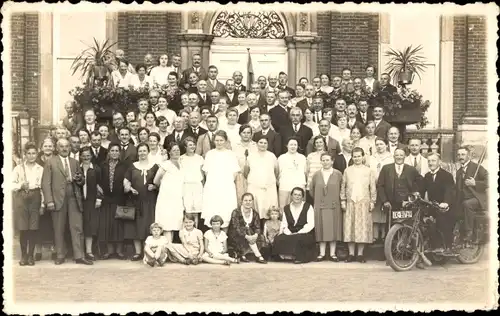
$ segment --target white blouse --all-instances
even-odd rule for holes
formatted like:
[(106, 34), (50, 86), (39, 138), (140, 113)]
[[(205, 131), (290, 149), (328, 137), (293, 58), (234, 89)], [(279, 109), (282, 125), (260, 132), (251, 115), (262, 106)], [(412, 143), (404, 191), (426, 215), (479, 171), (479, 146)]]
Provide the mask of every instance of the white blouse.
[(218, 236), (217, 237), (211, 229), (205, 232), (204, 237), (208, 242), (208, 246), (206, 250), (212, 253), (219, 254), (225, 253), (224, 252), (224, 243), (228, 238), (226, 233), (222, 230), (220, 232)]
[(150, 77), (152, 78), (153, 83), (160, 85), (164, 85), (168, 84), (168, 74), (173, 71), (173, 68), (169, 67), (168, 67), (157, 66), (152, 69), (150, 73)]
[(288, 153), (283, 154), (278, 158), (279, 174), (279, 190), (284, 191), (291, 191), (295, 187), (300, 187), (305, 188), (306, 182), (306, 174), (307, 161), (305, 156), (299, 153), (292, 154), (287, 152)]
[[(311, 205), (307, 211), (307, 222), (302, 229), (301, 229), (296, 233), (299, 234), (305, 234), (309, 232), (315, 227), (314, 216), (314, 211), (312, 206)], [(305, 202), (303, 202), (296, 206), (292, 203), (289, 205), (290, 207), (291, 214), (295, 222), (295, 224), (298, 220)], [(282, 225), (283, 231), (286, 233), (290, 233), (289, 228), (288, 230), (288, 225), (286, 216), (283, 216)]]
[(133, 75), (131, 79), (131, 84), (135, 89), (146, 87), (144, 86), (149, 85), (149, 87), (152, 87), (153, 83), (153, 81), (151, 77), (147, 75), (146, 74), (144, 78), (142, 81), (140, 80), (138, 75)]
[(120, 72), (117, 70), (116, 70), (112, 72), (112, 77), (115, 87), (120, 87), (127, 88), (132, 84), (133, 76), (135, 76), (131, 73), (127, 71), (127, 72), (125, 76), (122, 76)]
[(156, 111), (155, 114), (157, 118), (161, 116), (164, 116), (167, 120), (169, 124), (169, 127), (172, 126), (174, 121), (177, 116), (175, 112), (175, 111), (172, 110), (167, 108), (168, 109), (160, 110)]
[(15, 191), (19, 191), (23, 183), (27, 182), (29, 186), (29, 190), (37, 189), (41, 188), (41, 183), (43, 172), (43, 167), (36, 163), (32, 166), (30, 166), (26, 163), (22, 164), (23, 165), (18, 165), (14, 168), (12, 176), (13, 180), (13, 185), (12, 189)]

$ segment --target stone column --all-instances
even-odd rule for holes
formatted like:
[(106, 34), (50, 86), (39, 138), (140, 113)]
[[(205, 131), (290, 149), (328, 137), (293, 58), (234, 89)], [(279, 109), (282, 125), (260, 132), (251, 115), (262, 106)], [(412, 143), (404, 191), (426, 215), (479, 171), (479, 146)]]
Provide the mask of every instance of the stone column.
[[(110, 43), (117, 43), (118, 41), (118, 12), (106, 12), (106, 39), (108, 39)], [(111, 49), (111, 50), (115, 51), (118, 45), (114, 45)]]
[(191, 59), (192, 55), (197, 53), (201, 54), (202, 58), (202, 64), (204, 68), (207, 68), (208, 66), (210, 55), (210, 46), (213, 39), (213, 35), (203, 34), (190, 34), (187, 33), (179, 35), (181, 49), (182, 67), (187, 69), (191, 64)]
[(379, 18), (379, 59), (377, 75), (378, 79), (380, 77), (380, 73), (383, 73), (383, 69), (385, 69), (387, 59), (385, 56), (385, 52), (389, 49), (390, 43), (390, 34), (391, 34), (390, 18), (389, 14), (385, 13), (380, 13)]
[(454, 16), (441, 16), (440, 52), (440, 105), (440, 115), (439, 126), (443, 131), (441, 139), (441, 151), (442, 159), (447, 162), (454, 160), (454, 134), (452, 133), (453, 127), (453, 84), (454, 40), (453, 36), (454, 24)]
[(52, 13), (48, 12), (40, 12), (38, 30), (39, 28), (40, 62), (40, 111), (39, 115), (40, 121), (40, 125), (47, 126), (52, 123), (53, 113), (53, 45), (52, 41), (53, 35), (52, 23), (53, 19)]
[(293, 37), (289, 36), (284, 40), (286, 40), (288, 53), (288, 84), (289, 86), (293, 86), (297, 82), (296, 73), (296, 59), (297, 61), (296, 47), (295, 42)]
[[(304, 77), (311, 79), (316, 75), (316, 64), (318, 41), (318, 37), (310, 35), (298, 35), (293, 37), (288, 43), (289, 51), (288, 50), (289, 62), (289, 69), (293, 69), (294, 77), (294, 84), (298, 81), (299, 78)], [(290, 49), (290, 43), (294, 43), (292, 51)], [(290, 78), (289, 83), (293, 82)], [(291, 55), (293, 55), (293, 61), (291, 56)]]

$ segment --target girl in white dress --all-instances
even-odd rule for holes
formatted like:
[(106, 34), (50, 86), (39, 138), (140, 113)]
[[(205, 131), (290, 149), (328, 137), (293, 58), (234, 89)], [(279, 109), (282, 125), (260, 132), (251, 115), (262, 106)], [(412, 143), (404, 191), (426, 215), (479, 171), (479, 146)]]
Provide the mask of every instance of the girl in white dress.
[(375, 145), (375, 141), (377, 137), (374, 133), (375, 131), (375, 125), (374, 121), (368, 121), (365, 128), (366, 135), (360, 139), (359, 143), (359, 147), (361, 147), (364, 151), (365, 152), (367, 157), (367, 161), (370, 161), (369, 157), (375, 154), (376, 152)]
[(195, 223), (195, 227), (198, 227), (199, 220), (199, 216), (202, 210), (203, 190), (204, 175), (203, 174), (202, 169), (204, 162), (203, 157), (195, 153), (196, 145), (194, 138), (190, 137), (187, 137), (184, 142), (186, 150), (186, 153), (180, 157), (179, 162), (183, 175), (183, 202), (185, 211), (194, 215)]
[(173, 70), (171, 67), (167, 67), (168, 59), (168, 55), (164, 54), (159, 57), (159, 65), (153, 68), (150, 73), (150, 77), (151, 77), (154, 84), (162, 85), (166, 85), (168, 82), (168, 74)]
[(149, 139), (148, 144), (150, 148), (150, 153), (149, 151), (148, 158), (149, 160), (154, 162), (159, 165), (165, 161), (168, 160), (168, 156), (166, 150), (161, 146), (159, 146), (161, 139), (160, 135), (154, 132), (149, 134), (148, 141)]
[(268, 140), (266, 136), (262, 135), (257, 140), (257, 151), (249, 154), (246, 161), (245, 172), (248, 183), (248, 192), (253, 194), (255, 203), (255, 208), (261, 219), (265, 219), (267, 217), (268, 211), (271, 207), (278, 207), (278, 198), (276, 188), (276, 179), (278, 176), (278, 165), (276, 156), (271, 152), (267, 150), (268, 146)]
[(239, 259), (231, 258), (227, 252), (227, 235), (221, 228), (222, 223), (223, 225), (223, 220), (220, 216), (216, 215), (211, 218), (210, 223), (212, 228), (204, 233), (204, 240), (205, 252), (202, 257), (202, 260), (207, 263), (229, 265), (232, 263), (239, 263)]
[(228, 139), (228, 140), (231, 145), (236, 143), (240, 140), (239, 129), (241, 125), (237, 123), (238, 119), (238, 112), (235, 107), (227, 110), (226, 115), (227, 119), (225, 123), (220, 121), (219, 122), (219, 129), (224, 131), (227, 133)]
[(319, 124), (313, 121), (313, 114), (311, 109), (307, 108), (304, 112), (304, 116), (305, 120), (303, 124), (308, 127), (311, 128), (312, 131), (314, 136), (319, 134)]
[(303, 155), (297, 152), (298, 146), (298, 140), (292, 137), (288, 140), (287, 147), (287, 152), (283, 154), (278, 158), (279, 176), (279, 205), (282, 210), (286, 205), (290, 203), (290, 194), (293, 188), (298, 187), (302, 188), (305, 192), (306, 183), (307, 167), (306, 157)]
[(173, 143), (168, 145), (167, 149), (170, 155), (170, 160), (162, 162), (154, 179), (154, 183), (156, 186), (160, 185), (155, 212), (155, 222), (160, 223), (163, 227), (168, 241), (172, 242), (173, 236), (173, 232), (182, 229), (184, 207), (183, 202), (183, 174), (179, 163), (180, 151), (179, 144)]
[(167, 99), (164, 97), (159, 97), (158, 100), (158, 111), (155, 112), (156, 117), (164, 116), (167, 120), (169, 124), (169, 126), (173, 126), (174, 121), (177, 116), (175, 112), (175, 111), (172, 110), (168, 108)]
[(202, 169), (206, 177), (206, 181), (203, 193), (203, 198), (202, 217), (207, 224), (213, 215), (220, 215), (224, 222), (221, 227), (226, 231), (230, 220), (232, 212), (237, 206), (235, 179), (240, 169), (236, 155), (225, 147), (228, 140), (227, 133), (223, 131), (217, 131), (215, 134), (215, 149), (208, 151), (205, 157), (205, 162)]

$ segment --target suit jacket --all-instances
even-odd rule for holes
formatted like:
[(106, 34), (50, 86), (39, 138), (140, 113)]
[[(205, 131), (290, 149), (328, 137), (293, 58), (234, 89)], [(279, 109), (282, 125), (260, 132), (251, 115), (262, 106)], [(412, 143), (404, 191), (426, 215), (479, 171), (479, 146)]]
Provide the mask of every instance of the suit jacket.
[(281, 105), (278, 105), (268, 111), (272, 121), (272, 125), (275, 131), (281, 134), (281, 130), (282, 126), (286, 126), (290, 124), (291, 122), (288, 109), (284, 109)]
[(91, 160), (92, 164), (99, 166), (106, 160), (108, 151), (107, 149), (101, 146), (100, 145), (99, 150), (97, 157), (94, 152), (94, 148), (92, 146), (91, 148), (92, 152), (92, 156)]
[[(338, 141), (331, 137), (327, 135), (327, 143), (326, 145), (328, 150), (327, 150), (332, 156), (334, 159), (341, 151), (341, 147)], [(312, 152), (313, 152), (314, 145), (313, 143), (314, 137), (309, 140), (309, 141), (306, 148), (306, 157)]]
[(62, 123), (63, 126), (69, 131), (70, 131), (71, 135), (75, 135), (77, 131), (78, 131), (83, 128), (84, 124), (85, 125), (83, 116), (81, 112), (78, 112), (74, 113), (71, 119), (67, 116), (63, 118)]
[[(258, 98), (257, 101), (257, 106), (261, 107), (262, 109), (266, 104), (266, 98), (261, 96), (260, 94), (256, 97)], [(267, 114), (267, 109), (266, 112)]]
[(166, 137), (163, 146), (163, 148), (167, 149), (169, 143), (176, 142), (179, 146), (181, 153), (181, 155), (185, 153), (186, 149), (184, 144), (184, 140), (188, 137), (192, 137), (196, 139), (196, 138), (192, 132), (191, 129), (185, 129), (181, 137), (179, 142), (177, 142), (176, 137), (176, 133), (175, 129), (171, 134)]
[[(391, 163), (383, 166), (380, 172), (379, 177), (377, 183), (377, 188), (378, 196), (379, 200), (382, 204), (388, 201), (394, 207), (397, 203), (395, 194), (395, 188), (394, 184), (397, 176), (395, 165), (395, 163)], [(400, 178), (405, 179), (409, 193), (417, 192), (421, 192), (422, 184), (422, 177), (415, 168), (409, 165), (404, 164)]]
[[(207, 132), (199, 137), (197, 142), (196, 153), (196, 154), (200, 155), (205, 158), (205, 156), (209, 150), (215, 148), (215, 144), (211, 144), (211, 139), (210, 141), (209, 133)], [(230, 142), (226, 142), (226, 145), (227, 149), (231, 149), (231, 147)]]
[(109, 137), (110, 143), (120, 143), (120, 141), (119, 136), (114, 128), (110, 128), (110, 132)]
[(361, 133), (362, 136), (366, 135), (365, 134), (365, 125), (356, 119), (356, 120), (352, 126), (349, 125), (349, 121), (348, 120), (347, 127), (352, 130), (353, 128), (357, 127)]
[(356, 115), (356, 120), (360, 122), (361, 123), (366, 126), (367, 122), (373, 120), (373, 115), (371, 110), (369, 109), (368, 109), (366, 114), (366, 120), (363, 120), (360, 113), (358, 111), (357, 117)]
[(226, 92), (224, 94), (220, 94), (223, 96), (227, 98), (228, 100), (228, 107), (233, 107), (238, 105), (238, 95), (236, 91), (233, 94), (233, 98), (231, 99)]
[(128, 166), (130, 167), (132, 164), (138, 160), (137, 151), (136, 147), (130, 142), (125, 151), (121, 150), (120, 159), (120, 160)]
[[(268, 151), (272, 152), (277, 157), (281, 156), (282, 150), (282, 141), (281, 137), (277, 132), (272, 130), (270, 128), (266, 135), (266, 137), (268, 140)], [(263, 135), (262, 131), (258, 131), (260, 132), (255, 133), (253, 137), (253, 141), (257, 142), (257, 140)]]
[(277, 88), (280, 90), (285, 90), (289, 92), (290, 96), (290, 98), (294, 98), (296, 96), (295, 91), (294, 89), (287, 86), (285, 87), (277, 85), (279, 86)]
[(305, 155), (306, 147), (309, 141), (313, 136), (312, 130), (307, 126), (301, 124), (296, 134), (293, 128), (292, 123), (290, 123), (281, 127), (279, 134), (282, 136), (282, 153), (284, 153), (288, 150), (286, 149), (287, 142), (290, 137), (294, 137), (298, 138), (298, 146), (299, 144), (298, 153)]
[(297, 102), (296, 106), (300, 108), (302, 111), (304, 113), (306, 109), (310, 108), (309, 104), (308, 103), (307, 98), (306, 98), (302, 100), (298, 102)]
[[(182, 72), (182, 75), (183, 83), (186, 84), (188, 83), (189, 75), (190, 73), (194, 72), (194, 68), (193, 67), (189, 67)], [(198, 68), (200, 68), (198, 74), (199, 80), (207, 80), (208, 78), (207, 72), (205, 68), (201, 67)]]
[[(45, 204), (54, 203), (56, 212), (62, 208), (65, 199), (67, 180), (63, 164), (59, 156), (54, 156), (46, 161), (42, 177), (41, 189), (43, 193)], [(76, 201), (81, 213), (83, 210), (81, 186), (83, 182), (76, 184), (74, 180), (72, 182)], [(75, 159), (68, 157), (69, 161), (69, 166), (71, 174), (71, 178), (74, 179), (77, 172), (83, 174), (82, 170)]]
[(207, 130), (199, 126), (198, 127), (198, 133), (196, 133), (194, 132), (192, 127), (190, 125), (187, 130), (189, 130), (191, 134), (191, 136), (195, 138), (195, 141), (197, 141), (198, 137), (208, 132), (207, 131)]
[(452, 210), (452, 206), (455, 201), (455, 183), (452, 174), (440, 168), (436, 174), (436, 175), (434, 180), (431, 172), (427, 172), (424, 177), (423, 180), (422, 190), (420, 192), (423, 198), (427, 192), (428, 200), (433, 201), (440, 203), (446, 203), (450, 206), (450, 210)]
[(214, 91), (215, 90), (219, 92), (221, 96), (225, 94), (225, 86), (220, 82), (216, 79), (216, 86), (214, 87), (210, 81), (210, 79), (207, 79), (207, 92), (210, 93)]
[[(85, 194), (85, 190), (82, 190), (83, 204), (86, 211), (94, 212), (95, 208), (95, 203), (97, 199), (102, 200), (103, 196), (102, 187), (102, 173), (100, 167), (94, 164), (93, 166), (86, 171), (88, 172), (84, 175), (86, 183), (86, 196)], [(97, 186), (98, 186), (102, 189), (98, 190)]]
[(375, 135), (384, 139), (387, 139), (387, 133), (392, 126), (391, 125), (391, 124), (386, 121), (382, 119), (382, 120), (375, 129)]
[(199, 100), (198, 107), (207, 106), (211, 107), (212, 106), (212, 102), (210, 97), (210, 93), (207, 91), (205, 94), (206, 98), (204, 101), (199, 92), (197, 93)]
[[(407, 154), (407, 145), (404, 144), (398, 141), (396, 148), (397, 149), (403, 149)], [(390, 142), (387, 147), (387, 150), (393, 154), (393, 152), (391, 152)], [(410, 165), (409, 163), (408, 165), (413, 166), (413, 161)]]
[(386, 95), (391, 94), (397, 92), (397, 88), (391, 84), (389, 83), (386, 87), (379, 86), (379, 94), (382, 95)]
[(235, 91), (236, 94), (241, 91), (245, 91), (246, 93), (247, 89), (246, 86), (242, 84), (242, 85), (238, 87), (237, 85)]
[(456, 175), (457, 201), (462, 202), (466, 197), (471, 195), (477, 198), (480, 204), (483, 209), (487, 209), (488, 203), (488, 179), (489, 175), (485, 168), (471, 161), (470, 161), (466, 169), (465, 175), (465, 179), (473, 177), (477, 169), (479, 168), (477, 175), (475, 179), (477, 185), (471, 189), (465, 185), (463, 174), (463, 168), (461, 167), (457, 170)]
[(347, 163), (346, 157), (345, 157), (342, 152), (339, 152), (334, 158), (333, 168), (340, 171), (342, 173), (344, 173), (345, 169), (349, 166), (353, 165), (352, 157)]
[(417, 166), (415, 167), (414, 164), (414, 158), (410, 153), (405, 159), (404, 163), (413, 166), (418, 170), (421, 175), (424, 176), (429, 172), (428, 160), (424, 157), (421, 154), (420, 156), (420, 160), (417, 159)]

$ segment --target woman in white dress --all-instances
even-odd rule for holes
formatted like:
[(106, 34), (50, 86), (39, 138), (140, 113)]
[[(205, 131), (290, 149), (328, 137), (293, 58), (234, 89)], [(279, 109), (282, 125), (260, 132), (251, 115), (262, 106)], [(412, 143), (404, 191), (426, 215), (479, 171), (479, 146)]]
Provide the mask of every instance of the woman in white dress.
[(283, 211), (284, 206), (290, 203), (290, 194), (293, 188), (298, 187), (302, 188), (305, 192), (306, 183), (307, 167), (306, 157), (303, 155), (297, 152), (298, 146), (298, 140), (293, 137), (288, 140), (286, 147), (287, 147), (287, 152), (279, 156), (278, 160), (279, 174), (279, 202), (281, 210)]
[(242, 195), (247, 192), (247, 180), (244, 173), (247, 158), (249, 154), (257, 151), (257, 147), (256, 143), (252, 139), (252, 128), (248, 125), (241, 125), (239, 129), (239, 140), (231, 144), (231, 148), (237, 157), (240, 170), (236, 178), (236, 187), (237, 199), (238, 203), (240, 203)]
[(336, 131), (334, 136), (331, 136), (336, 140), (341, 144), (342, 144), (343, 139), (348, 138), (350, 138), (351, 130), (348, 128), (347, 123), (347, 118), (348, 117), (344, 116), (343, 117), (339, 117), (337, 121), (338, 128)]
[(269, 209), (272, 207), (278, 207), (278, 199), (276, 187), (276, 180), (279, 174), (278, 169), (278, 164), (276, 156), (271, 152), (267, 150), (268, 146), (268, 138), (262, 134), (257, 140), (257, 151), (249, 153), (246, 165), (245, 172), (247, 176), (248, 188), (248, 192), (253, 194), (255, 202), (255, 208), (261, 219), (265, 219), (267, 217)]
[(128, 67), (129, 63), (125, 60), (124, 61), (123, 59), (119, 61), (119, 66), (118, 70), (114, 70), (111, 75), (113, 82), (114, 86), (116, 87), (120, 87), (128, 89), (131, 84), (132, 86), (132, 80), (134, 75), (128, 71)]
[(203, 188), (204, 177), (202, 169), (204, 162), (203, 157), (195, 153), (196, 147), (196, 143), (195, 139), (191, 137), (188, 137), (183, 141), (187, 152), (179, 158), (179, 163), (183, 172), (183, 198), (184, 208), (186, 212), (195, 215), (195, 227), (198, 227), (200, 213), (202, 212)]
[(163, 97), (159, 97), (158, 100), (158, 111), (155, 112), (156, 117), (164, 116), (167, 120), (170, 126), (173, 126), (174, 119), (177, 117), (176, 112), (168, 108), (167, 98)]
[(260, 116), (261, 112), (259, 107), (257, 106), (255, 106), (250, 109), (250, 119), (248, 123), (252, 129), (252, 133), (254, 134), (262, 130), (262, 128), (260, 122)]
[(131, 85), (136, 89), (147, 87), (152, 87), (153, 83), (153, 81), (151, 77), (146, 74), (147, 70), (146, 68), (148, 68), (143, 64), (138, 64), (135, 69), (137, 74), (133, 75), (131, 79)]
[(177, 231), (182, 228), (184, 207), (183, 200), (183, 186), (179, 184), (183, 183), (183, 174), (179, 163), (180, 151), (179, 144), (173, 143), (168, 145), (167, 151), (170, 153), (170, 160), (167, 160), (161, 163), (154, 179), (154, 183), (156, 186), (160, 185), (155, 212), (155, 221), (163, 226), (167, 238), (169, 242), (172, 242), (173, 236), (173, 231)]
[(366, 154), (367, 161), (370, 161), (369, 157), (375, 154), (376, 151), (375, 146), (375, 141), (377, 137), (374, 133), (375, 131), (375, 125), (374, 121), (368, 121), (365, 128), (366, 135), (360, 139), (359, 144), (358, 146), (362, 148)]
[(217, 131), (214, 135), (215, 148), (207, 152), (202, 170), (204, 171), (206, 177), (206, 181), (203, 193), (203, 198), (202, 217), (205, 221), (205, 224), (209, 223), (212, 216), (219, 215), (223, 220), (222, 228), (226, 231), (230, 220), (232, 211), (237, 208), (236, 190), (235, 181), (237, 175), (240, 169), (236, 155), (230, 150), (225, 147), (228, 140), (226, 131)]
[(329, 75), (325, 74), (321, 74), (320, 76), (321, 84), (320, 90), (325, 93), (328, 94), (329, 94), (333, 91), (333, 87), (329, 85), (331, 81)]
[(304, 112), (304, 116), (305, 120), (303, 124), (308, 127), (312, 130), (314, 136), (317, 135), (319, 135), (319, 124), (313, 121), (313, 113), (311, 109), (309, 108), (307, 108)]
[(307, 162), (307, 184), (306, 201), (312, 205), (314, 204), (312, 195), (310, 191), (311, 189), (311, 182), (314, 175), (317, 171), (321, 170), (322, 166), (321, 159), (321, 155), (327, 151), (325, 150), (326, 146), (324, 140), (324, 138), (320, 135), (318, 135), (313, 138), (313, 151), (308, 155), (306, 160)]
[(305, 97), (304, 98), (305, 90), (305, 85), (303, 84), (298, 83), (295, 88), (296, 97), (292, 98), (289, 103), (290, 108), (291, 107), (295, 107), (296, 106), (298, 102), (302, 101)]
[(153, 132), (149, 134), (148, 139), (148, 143), (150, 150), (148, 157), (149, 161), (154, 161), (156, 164), (161, 165), (164, 161), (168, 160), (168, 156), (166, 150), (159, 146), (161, 139), (160, 135), (155, 132)]
[(228, 141), (230, 142), (231, 146), (236, 143), (239, 142), (240, 138), (239, 131), (241, 125), (237, 123), (238, 119), (238, 111), (234, 108), (232, 108), (227, 110), (226, 114), (227, 122), (226, 124), (222, 123), (219, 120), (219, 129), (224, 131), (226, 132), (228, 137)]
[(153, 68), (150, 73), (150, 77), (151, 77), (154, 84), (156, 84), (161, 85), (159, 86), (166, 85), (168, 82), (168, 75), (172, 70), (172, 68), (167, 66), (168, 60), (168, 55), (164, 54), (159, 57), (159, 65)]
[[(389, 164), (394, 163), (394, 159), (392, 154), (388, 150), (388, 145), (386, 140), (380, 137), (376, 137), (375, 142), (375, 146), (376, 152), (370, 157), (369, 162), (370, 168), (375, 174), (375, 181), (377, 181), (381, 170), (383, 166)], [(380, 240), (385, 237), (386, 213), (382, 209), (382, 204), (381, 206), (378, 200), (372, 213), (373, 223), (373, 234), (374, 240)]]

